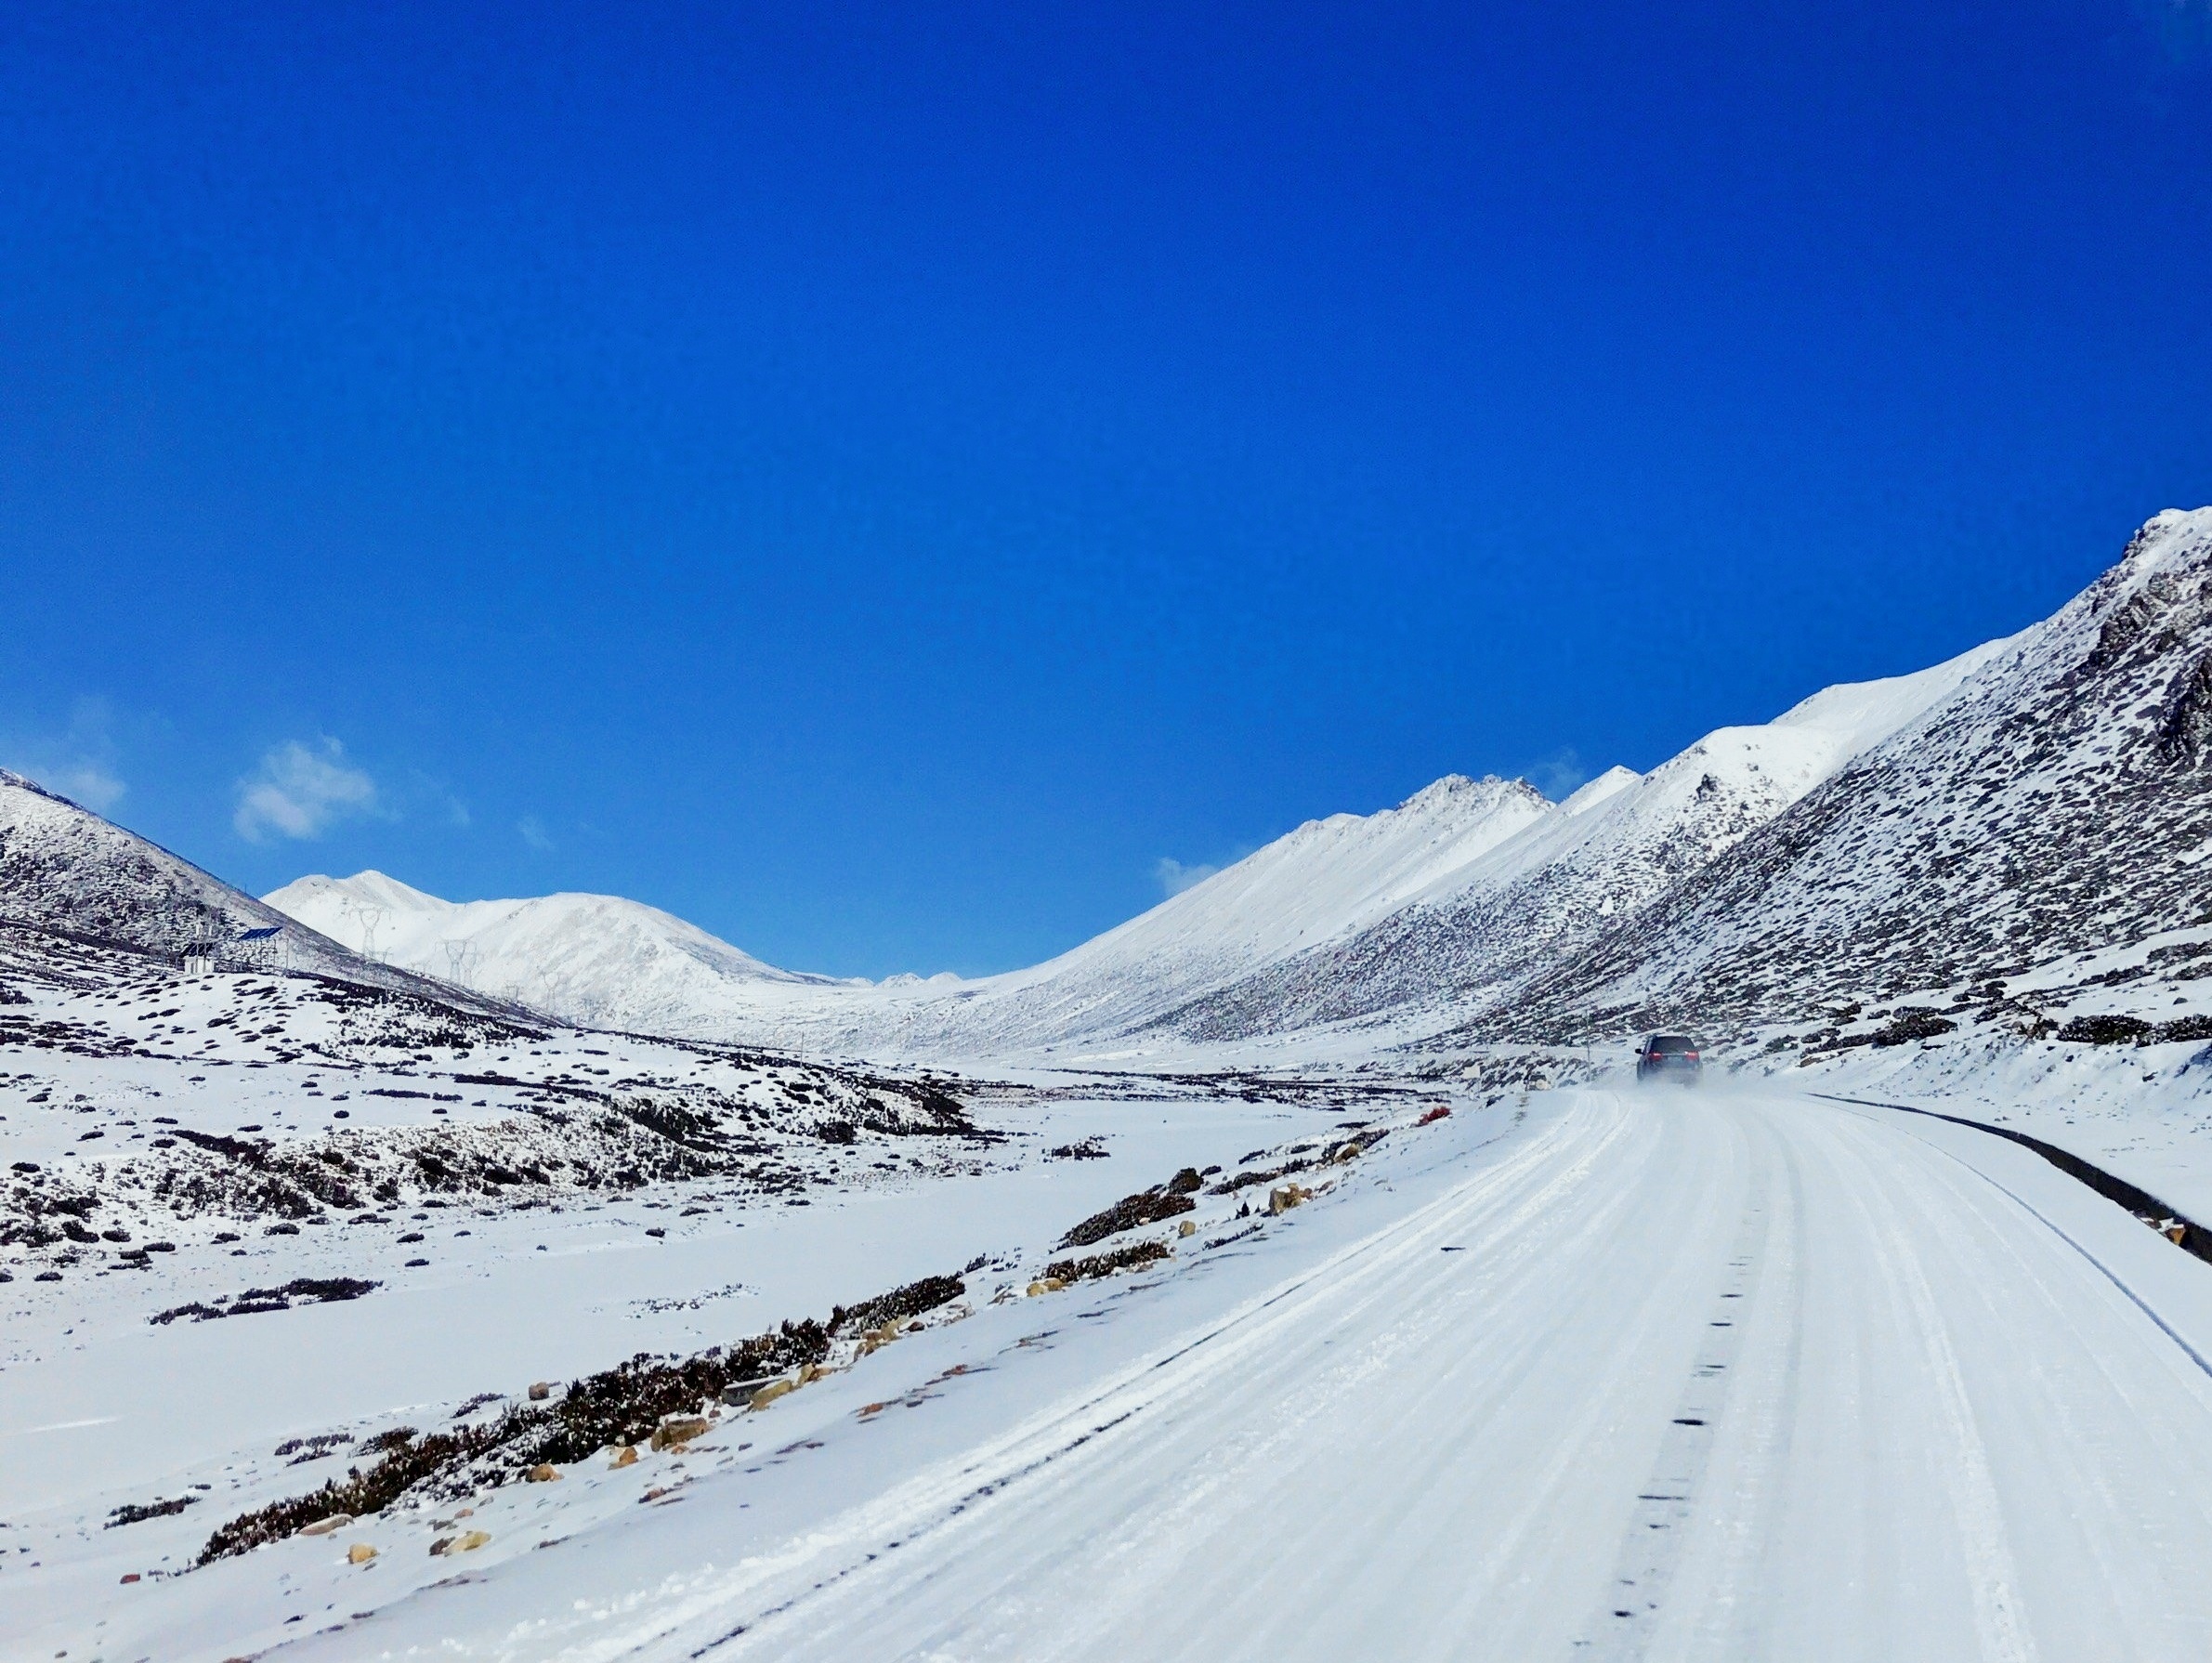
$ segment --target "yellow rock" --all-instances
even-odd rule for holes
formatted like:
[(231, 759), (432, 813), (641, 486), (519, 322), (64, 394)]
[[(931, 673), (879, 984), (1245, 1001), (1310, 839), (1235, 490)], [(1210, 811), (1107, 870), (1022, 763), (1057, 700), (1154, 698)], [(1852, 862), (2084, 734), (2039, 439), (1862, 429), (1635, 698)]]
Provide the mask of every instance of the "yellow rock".
[(638, 1459), (638, 1453), (635, 1446), (626, 1445), (618, 1449), (609, 1464), (612, 1469), (621, 1469), (635, 1464)]
[(530, 1469), (526, 1475), (527, 1482), (537, 1483), (558, 1481), (563, 1476), (556, 1468), (549, 1463), (540, 1463)]
[(798, 1381), (793, 1378), (770, 1382), (755, 1392), (749, 1400), (748, 1408), (753, 1411), (762, 1410), (781, 1397), (797, 1389)]
[(1178, 1237), (1187, 1238), (1196, 1235), (1198, 1226), (1195, 1221), (1186, 1219), (1181, 1222), (1178, 1228)]
[(474, 1551), (489, 1543), (491, 1539), (489, 1533), (482, 1530), (470, 1530), (454, 1539), (448, 1552), (453, 1553)]
[(650, 1440), (651, 1447), (657, 1451), (679, 1447), (705, 1434), (710, 1428), (710, 1422), (702, 1417), (681, 1417), (669, 1420), (655, 1429)]
[(1347, 1162), (1360, 1156), (1364, 1151), (1362, 1146), (1356, 1142), (1350, 1142), (1343, 1146), (1336, 1154), (1334, 1158), (1337, 1162)]
[(338, 1513), (318, 1520), (301, 1527), (297, 1533), (301, 1536), (317, 1537), (333, 1533), (352, 1522), (351, 1515)]
[(551, 1383), (544, 1381), (539, 1381), (531, 1384), (527, 1391), (530, 1401), (544, 1401), (549, 1397), (551, 1391)]
[(347, 1556), (348, 1563), (356, 1565), (365, 1564), (377, 1557), (378, 1550), (370, 1544), (357, 1542), (348, 1548)]

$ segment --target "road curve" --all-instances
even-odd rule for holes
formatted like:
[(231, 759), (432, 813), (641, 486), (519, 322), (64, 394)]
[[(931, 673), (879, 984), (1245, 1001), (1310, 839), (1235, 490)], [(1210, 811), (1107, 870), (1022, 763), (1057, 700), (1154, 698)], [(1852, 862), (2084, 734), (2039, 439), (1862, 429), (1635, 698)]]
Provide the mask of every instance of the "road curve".
[(2134, 1299), (2033, 1207), (1910, 1129), (1849, 1110), (1751, 1095), (1588, 1093), (1544, 1132), (1175, 1355), (1019, 1429), (962, 1465), (956, 1496), (941, 1476), (912, 1480), (748, 1569), (749, 1583), (647, 1643), (642, 1655), (725, 1658), (1538, 1658), (1542, 1657), (2173, 1658), (2212, 1650), (2212, 1378)]

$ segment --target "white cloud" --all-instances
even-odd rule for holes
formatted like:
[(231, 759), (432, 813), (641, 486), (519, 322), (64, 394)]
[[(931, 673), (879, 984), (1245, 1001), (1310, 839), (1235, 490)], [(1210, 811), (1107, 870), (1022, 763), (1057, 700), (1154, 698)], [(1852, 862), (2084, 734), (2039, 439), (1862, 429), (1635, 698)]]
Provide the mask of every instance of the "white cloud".
[(106, 765), (98, 762), (85, 761), (48, 771), (41, 783), (102, 814), (121, 800), (128, 789), (124, 781)]
[(517, 831), (524, 843), (535, 850), (545, 851), (554, 848), (553, 842), (542, 824), (535, 817), (525, 817), (517, 823)]
[(1593, 776), (1574, 748), (1566, 746), (1529, 769), (1527, 778), (1546, 797), (1555, 802), (1563, 800)]
[(377, 809), (377, 788), (366, 772), (347, 763), (340, 741), (325, 737), (317, 748), (294, 740), (267, 753), (256, 773), (238, 781), (239, 801), (233, 818), (234, 830), (249, 842), (265, 842), (272, 835), (295, 839), (316, 838), (334, 821)]
[(1171, 858), (1162, 857), (1156, 864), (1154, 873), (1165, 897), (1171, 897), (1203, 882), (1222, 870), (1218, 864), (1186, 865)]
[(23, 736), (9, 734), (0, 740), (0, 762), (49, 789), (102, 814), (122, 800), (127, 789), (115, 766), (116, 746), (111, 735), (112, 711), (105, 700), (79, 700), (63, 732)]

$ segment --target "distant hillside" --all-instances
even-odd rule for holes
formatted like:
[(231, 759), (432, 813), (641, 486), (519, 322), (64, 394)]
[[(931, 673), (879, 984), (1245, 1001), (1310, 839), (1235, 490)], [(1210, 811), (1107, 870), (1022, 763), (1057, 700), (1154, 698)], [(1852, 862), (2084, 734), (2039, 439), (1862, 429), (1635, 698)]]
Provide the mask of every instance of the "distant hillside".
[(317, 875), (299, 879), (264, 897), (267, 905), (353, 949), (584, 1025), (644, 1032), (710, 1036), (750, 1015), (747, 992), (761, 984), (818, 989), (838, 985), (826, 978), (777, 970), (668, 912), (608, 895), (566, 894), (524, 900), (447, 902), (372, 870), (344, 880)]

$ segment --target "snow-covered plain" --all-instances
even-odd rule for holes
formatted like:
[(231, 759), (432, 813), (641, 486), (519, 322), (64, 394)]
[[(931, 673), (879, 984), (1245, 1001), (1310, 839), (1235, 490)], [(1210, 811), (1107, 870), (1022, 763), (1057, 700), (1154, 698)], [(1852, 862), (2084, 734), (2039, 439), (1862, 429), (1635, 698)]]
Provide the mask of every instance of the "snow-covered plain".
[[(2212, 1643), (2212, 1591), (2198, 1574), (2212, 1539), (2212, 1271), (2026, 1151), (1963, 1129), (1781, 1093), (1600, 1089), (1512, 1098), (1420, 1128), (1402, 1110), (1379, 1147), (1325, 1170), (1315, 1201), (1278, 1217), (1237, 1219), (1238, 1196), (1204, 1198), (1173, 1258), (1132, 1276), (1027, 1295), (1028, 1264), (980, 1277), (962, 1310), (755, 1413), (728, 1413), (697, 1444), (616, 1469), (605, 1453), (558, 1480), (394, 1513), (117, 1591), (114, 1576), (195, 1534), (164, 1518), (71, 1542), (38, 1520), (36, 1552), (69, 1568), (40, 1587), (22, 1656), (214, 1658), (278, 1644), (282, 1657), (969, 1657), (1284, 1656), (2175, 1657)], [(491, 1540), (459, 1567), (426, 1552), (468, 1504)]]

